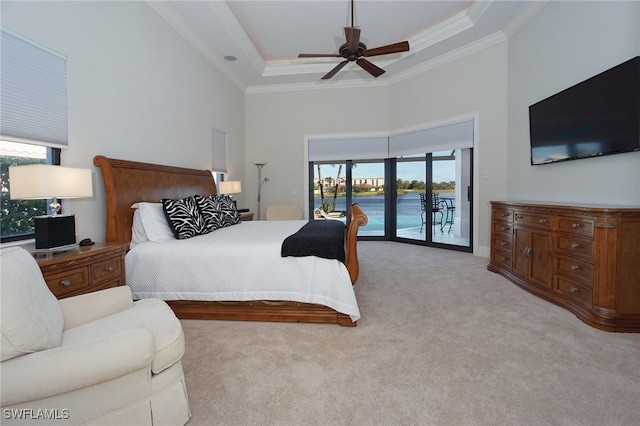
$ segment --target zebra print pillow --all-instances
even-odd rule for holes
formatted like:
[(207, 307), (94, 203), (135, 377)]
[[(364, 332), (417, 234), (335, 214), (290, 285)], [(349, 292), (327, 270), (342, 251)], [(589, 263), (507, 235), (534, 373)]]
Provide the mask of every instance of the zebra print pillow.
[(203, 217), (205, 229), (205, 233), (211, 232), (215, 230), (223, 227), (222, 213), (220, 203), (217, 201), (216, 196), (209, 196), (195, 195), (194, 197), (201, 214)]
[(193, 196), (179, 200), (169, 199), (162, 199), (163, 208), (168, 222), (173, 230), (174, 234), (177, 239), (187, 239), (205, 233), (204, 220), (195, 200)]
[(224, 195), (216, 195), (215, 197), (218, 203), (221, 214), (222, 220), (222, 227), (226, 227), (234, 225), (240, 223), (240, 217), (235, 206), (230, 196)]

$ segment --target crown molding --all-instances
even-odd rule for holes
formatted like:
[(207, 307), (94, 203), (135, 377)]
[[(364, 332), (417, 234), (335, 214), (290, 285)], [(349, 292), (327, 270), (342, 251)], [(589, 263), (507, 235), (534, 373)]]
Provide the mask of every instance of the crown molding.
[(543, 8), (550, 0), (541, 0), (539, 1), (528, 2), (523, 11), (519, 14), (507, 24), (503, 31), (508, 38), (510, 37), (519, 29), (525, 24)]
[(266, 85), (248, 86), (244, 94), (256, 94), (275, 93), (320, 90), (341, 89), (339, 90), (350, 89), (380, 87), (385, 87), (389, 86), (389, 79), (380, 77), (374, 80), (362, 79), (357, 79), (341, 81), (337, 80), (323, 80), (310, 83), (277, 84), (271, 85)]
[(172, 27), (183, 37), (234, 85), (242, 91), (246, 91), (247, 85), (234, 74), (224, 62), (220, 60), (216, 54), (206, 47), (206, 44), (193, 32), (191, 28), (171, 7), (166, 1), (157, 1), (147, 0), (147, 4), (165, 20)]
[(379, 78), (373, 81), (364, 79), (340, 81), (322, 81), (311, 83), (285, 84), (248, 86), (245, 93), (250, 94), (301, 91), (316, 90), (339, 89), (371, 87), (387, 87), (413, 77), (417, 76), (426, 72), (480, 51), (497, 44), (507, 41), (506, 37), (502, 32), (498, 32), (473, 42), (407, 70), (386, 78)]
[(267, 65), (260, 54), (231, 10), (228, 6), (226, 1), (207, 1), (206, 3), (209, 8), (215, 15), (220, 23), (237, 43), (249, 59), (251, 63), (260, 74), (263, 74)]
[(400, 72), (390, 77), (390, 82), (394, 84), (399, 82), (416, 76), (426, 72), (480, 51), (497, 44), (507, 41), (507, 37), (500, 31), (495, 33), (444, 54), (433, 59), (411, 68), (405, 71)]
[[(430, 47), (440, 42), (456, 35), (474, 26), (477, 21), (493, 1), (485, 1), (483, 2), (474, 2), (469, 10), (460, 13), (408, 39), (411, 48), (411, 52), (405, 52), (388, 59), (378, 62), (381, 67), (387, 66), (405, 57)], [(261, 72), (263, 77), (319, 73), (326, 73), (329, 65), (327, 59), (302, 58), (300, 59), (285, 61), (269, 61)], [(334, 67), (339, 62), (335, 62)]]

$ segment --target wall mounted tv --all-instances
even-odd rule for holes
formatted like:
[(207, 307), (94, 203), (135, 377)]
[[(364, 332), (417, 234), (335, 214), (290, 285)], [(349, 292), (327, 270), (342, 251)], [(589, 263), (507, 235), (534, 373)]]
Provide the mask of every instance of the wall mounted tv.
[(615, 154), (640, 150), (640, 56), (638, 56), (560, 92), (529, 107), (531, 154), (531, 164), (536, 165)]

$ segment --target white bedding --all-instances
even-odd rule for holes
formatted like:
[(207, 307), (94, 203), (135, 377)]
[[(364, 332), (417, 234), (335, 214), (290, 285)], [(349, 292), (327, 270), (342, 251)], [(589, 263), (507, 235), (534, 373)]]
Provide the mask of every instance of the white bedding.
[(135, 299), (155, 297), (165, 300), (194, 300), (237, 301), (260, 300), (285, 300), (324, 305), (349, 316), (354, 321), (359, 320), (360, 315), (354, 292), (346, 266), (339, 261), (314, 257), (280, 257), (280, 251), (283, 240), (301, 228), (307, 221), (246, 221), (239, 224), (185, 240), (172, 240), (161, 242), (144, 242), (131, 249), (126, 256), (126, 279)]

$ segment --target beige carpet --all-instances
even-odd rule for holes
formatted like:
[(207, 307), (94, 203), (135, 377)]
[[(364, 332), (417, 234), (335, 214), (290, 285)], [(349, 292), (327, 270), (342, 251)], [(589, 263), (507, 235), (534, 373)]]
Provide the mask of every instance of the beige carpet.
[(496, 274), (486, 271), (486, 259), (462, 253), (389, 242), (360, 242), (361, 273), (356, 290), (362, 317), (357, 328), (345, 328), (335, 325), (263, 323), (183, 320), (187, 343), (184, 366), (193, 416), (188, 425), (377, 425), (416, 424), (457, 425), (640, 425), (640, 334), (605, 333), (588, 326), (563, 309), (527, 293)]

